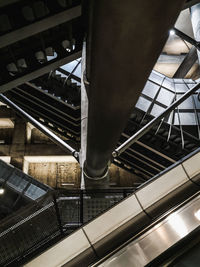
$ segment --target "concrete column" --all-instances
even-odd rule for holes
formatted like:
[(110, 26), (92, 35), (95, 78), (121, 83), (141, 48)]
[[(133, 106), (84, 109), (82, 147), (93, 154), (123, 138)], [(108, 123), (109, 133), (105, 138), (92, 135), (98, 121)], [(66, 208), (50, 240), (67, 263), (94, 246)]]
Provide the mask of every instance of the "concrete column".
[(18, 117), (16, 117), (15, 122), (13, 134), (12, 143), (10, 152), (11, 158), (11, 164), (19, 169), (23, 170), (24, 158), (25, 149), (26, 135), (26, 125), (27, 123), (25, 121)]
[(27, 144), (31, 144), (31, 141), (32, 131), (34, 128), (34, 126), (29, 123), (27, 123), (26, 130), (26, 142)]
[[(190, 8), (191, 18), (192, 25), (194, 36), (196, 41), (200, 42), (200, 3), (195, 5)], [(200, 63), (200, 53), (197, 49), (198, 59)]]
[(85, 182), (83, 170), (83, 166), (86, 158), (87, 137), (87, 131), (88, 113), (88, 98), (85, 85), (84, 82), (85, 62), (86, 58), (86, 46), (85, 41), (83, 45), (82, 58), (82, 63), (81, 61), (82, 66), (82, 70), (81, 87), (81, 141), (80, 160), (80, 164), (82, 172), (81, 175), (81, 188), (84, 189), (85, 189)]

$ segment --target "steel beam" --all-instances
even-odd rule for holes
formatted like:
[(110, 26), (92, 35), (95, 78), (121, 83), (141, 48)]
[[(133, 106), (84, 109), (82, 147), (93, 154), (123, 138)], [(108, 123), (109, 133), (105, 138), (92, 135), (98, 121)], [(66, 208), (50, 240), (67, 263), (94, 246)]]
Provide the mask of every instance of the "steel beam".
[(173, 28), (174, 31), (176, 35), (180, 37), (182, 39), (186, 41), (196, 47), (197, 50), (200, 51), (200, 46), (199, 42), (189, 36), (176, 28)]
[(14, 31), (6, 34), (2, 36), (0, 36), (0, 48), (2, 48), (11, 44), (39, 33), (54, 27), (58, 25), (66, 22), (78, 17), (81, 15), (81, 7), (80, 5), (64, 11), (52, 16), (26, 26), (17, 30)]
[(14, 119), (16, 115), (13, 111), (12, 109), (8, 108), (6, 107), (8, 106), (2, 106), (4, 105), (0, 106), (0, 119), (9, 119), (13, 120)]
[(49, 72), (52, 70), (56, 69), (62, 65), (66, 64), (78, 58), (80, 58), (81, 54), (81, 51), (78, 51), (74, 53), (66, 56), (57, 60), (53, 60), (52, 63), (49, 63), (44, 66), (26, 74), (11, 81), (7, 83), (0, 85), (0, 93), (3, 93), (20, 85), (28, 81), (32, 80)]
[[(66, 151), (63, 151), (63, 149), (56, 145), (52, 143), (53, 144), (26, 144), (25, 147), (25, 151), (21, 151), (24, 153), (24, 156), (28, 156), (41, 157), (39, 156), (45, 157), (52, 156), (54, 157), (61, 156), (61, 157), (70, 155), (70, 153), (66, 153)], [(0, 147), (0, 157), (5, 156), (11, 157), (11, 144), (1, 144)], [(68, 141), (67, 141), (70, 146), (74, 146), (74, 143), (71, 142), (71, 145), (69, 139)], [(76, 149), (78, 149), (77, 147)]]
[(133, 106), (135, 105), (149, 75), (168, 37), (168, 31), (172, 28), (181, 9), (185, 1), (184, 0), (172, 1), (174, 0), (165, 1), (155, 0), (151, 1), (131, 0), (124, 1), (120, 0), (102, 0), (100, 1), (92, 1), (92, 7), (89, 11), (90, 17), (88, 28), (88, 43), (87, 56), (88, 60), (86, 66), (90, 65), (89, 72), (87, 69), (87, 78), (89, 82), (89, 92), (88, 96), (89, 100), (88, 125), (87, 148), (85, 171), (89, 177), (100, 178), (106, 175), (108, 163), (112, 153), (132, 111)]
[(193, 46), (190, 50), (188, 54), (187, 54), (177, 70), (174, 75), (173, 78), (184, 78), (195, 63), (196, 62), (198, 58), (197, 55), (197, 51), (195, 47)]
[(5, 0), (0, 0), (0, 8), (2, 8), (2, 7), (10, 5), (20, 1), (21, 0), (11, 0), (3, 1)]
[(66, 70), (62, 69), (62, 67), (58, 68), (58, 71), (67, 76), (71, 75), (70, 76), (70, 77), (78, 82), (82, 83), (81, 82), (81, 78), (73, 74), (72, 74)]
[(183, 7), (183, 9), (186, 9), (191, 7), (196, 4), (200, 3), (200, 0), (189, 0), (188, 2), (187, 0)]

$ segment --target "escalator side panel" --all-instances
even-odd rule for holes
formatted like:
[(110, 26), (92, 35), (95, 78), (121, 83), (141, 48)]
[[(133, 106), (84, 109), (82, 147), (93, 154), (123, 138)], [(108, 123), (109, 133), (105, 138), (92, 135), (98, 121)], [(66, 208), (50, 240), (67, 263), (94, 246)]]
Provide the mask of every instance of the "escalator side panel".
[(136, 193), (137, 198), (144, 210), (148, 213), (150, 217), (154, 218), (158, 216), (179, 203), (199, 190), (199, 187), (190, 180), (187, 174), (181, 164), (178, 164), (175, 168), (171, 169), (163, 174), (159, 179), (157, 179), (143, 187)]
[[(87, 238), (84, 233), (82, 229), (79, 230), (75, 232), (67, 238), (64, 239), (48, 250), (43, 254), (24, 266), (27, 267), (31, 267), (46, 266), (50, 267), (61, 266), (65, 266), (67, 260), (67, 266), (76, 266), (77, 263), (85, 259), (89, 259), (93, 260), (96, 258), (94, 253)], [(90, 261), (86, 260), (87, 264)], [(86, 266), (88, 265), (83, 265)]]
[[(143, 185), (135, 194), (131, 195), (121, 202), (92, 221), (81, 228), (92, 248), (94, 253), (97, 257), (102, 258), (118, 246), (122, 245), (126, 241), (140, 231), (144, 227), (151, 222), (156, 219), (158, 215), (162, 215), (164, 211), (168, 211), (172, 208), (197, 192), (199, 192), (200, 187), (191, 180), (182, 165), (183, 163), (188, 161), (196, 155), (200, 154), (200, 148), (198, 150), (172, 166), (168, 170), (164, 171), (159, 175), (146, 184)], [(77, 232), (76, 232), (66, 238), (66, 248), (70, 247), (69, 251), (74, 255), (73, 259), (68, 256), (66, 251), (64, 266), (77, 266), (77, 264), (73, 265), (73, 262), (79, 262), (81, 266), (88, 266), (88, 263), (91, 259), (90, 254), (87, 253), (88, 248), (84, 248), (80, 243), (76, 246), (72, 246), (73, 242), (73, 238)], [(37, 266), (31, 264), (34, 262), (43, 262), (43, 266), (48, 266), (47, 259), (49, 254), (48, 250), (26, 265), (27, 267)], [(52, 250), (56, 256), (57, 254), (58, 247), (54, 246)], [(195, 174), (200, 173), (200, 167), (197, 167)], [(82, 250), (80, 252), (80, 245)]]

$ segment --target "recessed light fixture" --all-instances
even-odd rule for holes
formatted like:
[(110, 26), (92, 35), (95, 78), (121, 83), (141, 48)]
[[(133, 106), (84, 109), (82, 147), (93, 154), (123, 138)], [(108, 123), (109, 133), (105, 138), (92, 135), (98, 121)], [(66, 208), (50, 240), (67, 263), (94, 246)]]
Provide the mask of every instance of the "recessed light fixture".
[(5, 190), (4, 188), (0, 187), (0, 195), (4, 194)]
[(170, 36), (171, 36), (175, 35), (175, 32), (172, 28), (169, 32)]

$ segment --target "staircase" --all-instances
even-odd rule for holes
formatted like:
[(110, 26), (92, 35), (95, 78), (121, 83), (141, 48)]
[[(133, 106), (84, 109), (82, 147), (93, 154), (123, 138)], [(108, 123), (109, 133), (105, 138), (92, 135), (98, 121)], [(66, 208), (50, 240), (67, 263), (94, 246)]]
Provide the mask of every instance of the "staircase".
[(1, 6), (0, 19), (0, 55), (1, 59), (0, 76), (0, 80), (1, 92), (4, 92), (26, 82), (34, 79), (43, 74), (47, 73), (56, 68), (80, 57), (81, 53), (83, 37), (83, 33), (81, 21), (81, 10), (80, 1), (63, 1), (59, 0), (57, 1), (38, 1), (30, 2), (18, 1), (8, 5), (5, 4)]
[(46, 88), (42, 90), (37, 87), (31, 83), (27, 83), (7, 92), (6, 96), (10, 98), (13, 102), (17, 104), (35, 118), (45, 125), (64, 137), (75, 141), (79, 143), (80, 139), (80, 106), (76, 106), (68, 103), (59, 97), (49, 93)]
[[(199, 147), (200, 141), (198, 134), (199, 126), (197, 116), (198, 102), (196, 93), (190, 99), (186, 101), (179, 107), (164, 119), (117, 158), (113, 159), (114, 164), (132, 173), (136, 174), (141, 181), (133, 186), (137, 187), (146, 181)], [(80, 145), (81, 125), (80, 91), (80, 84), (77, 77), (71, 72), (66, 75), (59, 71), (56, 71), (42, 76), (7, 92), (6, 95), (17, 104), (35, 118), (60, 135), (66, 140), (73, 140), (76, 144)], [(151, 74), (141, 95), (118, 142), (117, 147), (140, 129), (157, 115), (153, 109), (156, 104), (162, 111), (176, 99), (191, 87), (195, 85), (195, 82), (191, 80), (175, 79), (170, 79), (154, 71)], [(183, 114), (196, 116), (195, 123), (191, 124), (190, 120), (185, 122), (185, 125), (181, 120)], [(187, 105), (187, 114), (184, 106)], [(179, 120), (174, 118), (179, 115)], [(69, 75), (73, 75), (73, 79)]]

